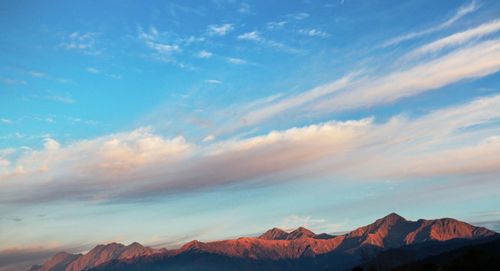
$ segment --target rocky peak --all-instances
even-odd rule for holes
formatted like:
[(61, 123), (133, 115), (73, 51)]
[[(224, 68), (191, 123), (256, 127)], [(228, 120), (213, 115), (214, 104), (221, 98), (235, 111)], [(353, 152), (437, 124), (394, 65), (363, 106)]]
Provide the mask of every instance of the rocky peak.
[(263, 234), (258, 237), (259, 239), (272, 240), (286, 240), (288, 236), (288, 233), (285, 231), (281, 229), (277, 228), (273, 228), (267, 231)]
[(290, 233), (288, 235), (287, 239), (289, 240), (293, 240), (301, 238), (313, 238), (317, 235), (315, 233), (303, 227), (300, 227)]

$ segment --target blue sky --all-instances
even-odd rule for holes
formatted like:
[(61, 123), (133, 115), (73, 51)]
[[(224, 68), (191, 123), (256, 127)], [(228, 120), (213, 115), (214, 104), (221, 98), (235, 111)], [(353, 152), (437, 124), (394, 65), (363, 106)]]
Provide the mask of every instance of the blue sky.
[(156, 2), (130, 1), (0, 1), (0, 251), (38, 252), (65, 249), (76, 252), (102, 242), (117, 241), (126, 243), (137, 241), (147, 245), (174, 247), (192, 239), (211, 240), (258, 233), (276, 225), (288, 229), (304, 225), (316, 231), (337, 232), (352, 229), (394, 211), (410, 219), (454, 217), (499, 230), (500, 124), (500, 3), (496, 1), (372, 1), (350, 0), (300, 1), (262, 1), (217, 0)]

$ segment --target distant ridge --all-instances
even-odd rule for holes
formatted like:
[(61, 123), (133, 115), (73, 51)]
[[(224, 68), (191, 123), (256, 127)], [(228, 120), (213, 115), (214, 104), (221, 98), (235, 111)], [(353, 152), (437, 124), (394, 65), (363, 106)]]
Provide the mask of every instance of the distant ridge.
[[(136, 243), (127, 246), (115, 243), (97, 246), (86, 254), (77, 254), (59, 253), (47, 261), (41, 266), (33, 266), (31, 271), (69, 271), (104, 270), (150, 270), (146, 268), (141, 269), (141, 264), (146, 264), (151, 267), (157, 262), (159, 267), (177, 266), (182, 270), (182, 265), (191, 264), (190, 258), (213, 264), (216, 271), (218, 261), (241, 259), (247, 261), (264, 261), (270, 265), (274, 261), (309, 259), (316, 257), (327, 257), (333, 264), (343, 261), (350, 263), (370, 255), (375, 255), (383, 250), (428, 242), (456, 240), (475, 240), (496, 235), (496, 233), (485, 228), (473, 226), (464, 222), (449, 218), (430, 220), (409, 221), (394, 212), (368, 225), (358, 228), (346, 234), (337, 236), (325, 234), (317, 234), (307, 229), (302, 227), (290, 232), (277, 228), (270, 229), (256, 238), (244, 237), (232, 240), (209, 242), (192, 241), (175, 250), (157, 249), (148, 248)], [(213, 270), (201, 268), (192, 270)], [(344, 255), (336, 258), (335, 255)]]
[(272, 229), (267, 231), (263, 234), (258, 237), (259, 239), (270, 240), (296, 240), (302, 238), (326, 239), (335, 237), (335, 236), (324, 233), (318, 235), (311, 231), (303, 227), (300, 227), (295, 230), (289, 233), (281, 229), (277, 228)]
[(146, 256), (158, 253), (165, 252), (165, 250), (156, 250), (151, 248), (145, 247), (138, 243), (135, 242), (127, 246), (116, 243), (112, 243), (105, 245), (99, 245), (95, 247), (87, 253), (83, 255), (81, 254), (71, 254), (63, 252), (57, 254), (46, 262), (41, 266), (35, 266), (30, 269), (30, 271), (77, 271), (86, 270), (90, 268), (98, 266), (111, 260), (120, 259), (130, 259), (139, 256)]

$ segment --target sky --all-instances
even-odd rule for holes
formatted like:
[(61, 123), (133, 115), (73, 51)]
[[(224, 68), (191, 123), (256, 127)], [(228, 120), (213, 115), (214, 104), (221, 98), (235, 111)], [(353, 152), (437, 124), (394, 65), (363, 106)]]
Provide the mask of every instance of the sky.
[(409, 219), (452, 217), (499, 231), (500, 223), (500, 2), (492, 0), (463, 1), (389, 1), (385, 0), (261, 1), (222, 0), (202, 1), (0, 1), (0, 195), (0, 270), (7, 271), (40, 261), (58, 251), (83, 252), (99, 243), (136, 241), (149, 246), (174, 248), (193, 239), (204, 241), (256, 235), (272, 227), (291, 229), (302, 225), (316, 232), (343, 232), (367, 224), (393, 211)]

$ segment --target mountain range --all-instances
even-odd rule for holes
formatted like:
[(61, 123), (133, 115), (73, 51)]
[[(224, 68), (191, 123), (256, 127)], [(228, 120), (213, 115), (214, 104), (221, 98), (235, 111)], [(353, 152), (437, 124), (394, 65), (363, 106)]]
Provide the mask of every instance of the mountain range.
[[(178, 249), (155, 249), (143, 246), (138, 243), (133, 243), (127, 246), (115, 243), (97, 246), (85, 254), (58, 253), (41, 265), (33, 266), (29, 271), (94, 271), (169, 270), (182, 271), (209, 270), (349, 270), (357, 266), (382, 266), (381, 262), (385, 262), (386, 269), (458, 248), (497, 238), (498, 234), (485, 228), (473, 226), (464, 222), (449, 218), (426, 220), (409, 221), (394, 212), (368, 225), (361, 227), (343, 235), (317, 234), (303, 227), (289, 232), (276, 228), (269, 230), (257, 237), (244, 237), (236, 239), (210, 242), (191, 241)], [(395, 261), (390, 252), (401, 258)]]

